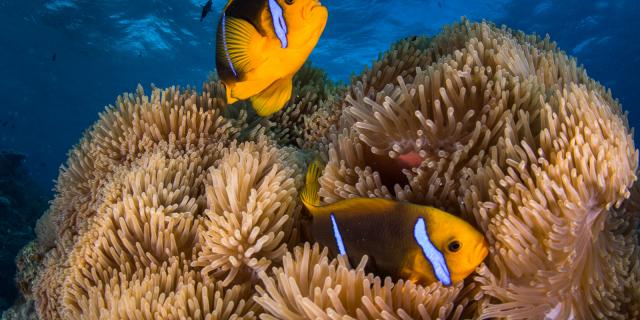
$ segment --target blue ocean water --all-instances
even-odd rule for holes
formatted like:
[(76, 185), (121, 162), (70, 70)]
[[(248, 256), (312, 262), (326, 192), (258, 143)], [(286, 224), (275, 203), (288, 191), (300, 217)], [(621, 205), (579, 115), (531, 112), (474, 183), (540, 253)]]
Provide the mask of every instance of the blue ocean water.
[[(27, 155), (24, 162), (30, 175), (45, 190), (51, 189), (59, 167), (65, 160), (67, 151), (78, 141), (83, 131), (97, 119), (97, 115), (121, 93), (134, 91), (138, 83), (149, 89), (151, 84), (161, 87), (175, 85), (200, 87), (214, 69), (215, 36), (216, 26), (224, 0), (214, 0), (213, 12), (200, 23), (200, 9), (206, 0), (0, 0), (0, 140), (0, 150), (13, 150)], [(393, 42), (406, 36), (423, 34), (434, 35), (445, 25), (458, 21), (464, 16), (471, 20), (488, 20), (530, 33), (547, 34), (564, 50), (584, 64), (590, 76), (607, 86), (628, 112), (631, 126), (640, 127), (640, 91), (637, 87), (640, 65), (640, 0), (605, 1), (559, 0), (526, 1), (522, 0), (398, 0), (322, 0), (330, 12), (326, 29), (310, 59), (314, 64), (326, 70), (332, 79), (347, 81), (351, 75), (359, 73)]]
[[(200, 23), (200, 7), (206, 0), (150, 0), (146, 1), (102, 0), (0, 0), (0, 69), (3, 76), (0, 82), (0, 149), (9, 149), (24, 153), (31, 173), (46, 189), (50, 189), (68, 150), (80, 138), (82, 131), (97, 119), (97, 114), (114, 101), (117, 95), (125, 91), (133, 91), (138, 83), (144, 86), (195, 85), (198, 89), (214, 67), (215, 33), (220, 11), (226, 1), (214, 0), (212, 13)], [(577, 57), (591, 76), (610, 88), (630, 114), (630, 122), (636, 128), (640, 122), (640, 113), (634, 111), (640, 104), (640, 91), (635, 87), (640, 69), (640, 21), (640, 0), (596, 1), (566, 0), (559, 1), (491, 0), (468, 1), (458, 0), (351, 0), (347, 1), (323, 0), (330, 13), (325, 31), (310, 59), (315, 65), (324, 68), (334, 80), (348, 80), (352, 73), (358, 73), (394, 41), (406, 36), (420, 34), (435, 35), (443, 25), (452, 23), (464, 16), (471, 20), (489, 20), (531, 33), (548, 34), (568, 53)]]

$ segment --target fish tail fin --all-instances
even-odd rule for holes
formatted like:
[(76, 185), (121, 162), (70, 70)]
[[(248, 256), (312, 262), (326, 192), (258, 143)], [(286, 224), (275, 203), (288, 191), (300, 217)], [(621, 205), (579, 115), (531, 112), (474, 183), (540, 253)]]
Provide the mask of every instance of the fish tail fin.
[(305, 185), (300, 195), (302, 202), (308, 207), (315, 207), (320, 206), (319, 191), (320, 185), (318, 180), (321, 176), (323, 171), (324, 166), (320, 160), (316, 159), (309, 165), (307, 170), (306, 177)]
[(267, 88), (251, 98), (252, 105), (258, 115), (263, 117), (268, 116), (282, 109), (291, 98), (292, 90), (292, 77), (285, 77), (274, 82)]

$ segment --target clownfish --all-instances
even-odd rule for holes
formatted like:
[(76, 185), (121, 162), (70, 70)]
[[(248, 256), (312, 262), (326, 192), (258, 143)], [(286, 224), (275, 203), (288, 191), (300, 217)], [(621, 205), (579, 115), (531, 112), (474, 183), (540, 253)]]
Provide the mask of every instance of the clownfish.
[(428, 284), (438, 280), (447, 286), (463, 280), (475, 270), (488, 254), (488, 245), (483, 235), (467, 222), (451, 214), (432, 207), (380, 198), (353, 198), (322, 206), (321, 207), (318, 194), (319, 188), (318, 178), (322, 175), (323, 165), (317, 160), (310, 164), (306, 176), (306, 184), (300, 195), (301, 200), (311, 215), (311, 226), (310, 230), (312, 239), (327, 247), (334, 254), (345, 255), (351, 261), (359, 261), (364, 255), (368, 256), (372, 268), (385, 275), (402, 278), (421, 284)]
[(328, 16), (328, 10), (317, 0), (230, 0), (224, 8), (217, 31), (216, 66), (219, 77), (226, 89), (227, 104), (236, 101), (250, 99), (254, 109), (259, 116), (268, 116), (280, 110), (291, 98), (293, 76), (302, 66), (317, 43), (324, 29)]

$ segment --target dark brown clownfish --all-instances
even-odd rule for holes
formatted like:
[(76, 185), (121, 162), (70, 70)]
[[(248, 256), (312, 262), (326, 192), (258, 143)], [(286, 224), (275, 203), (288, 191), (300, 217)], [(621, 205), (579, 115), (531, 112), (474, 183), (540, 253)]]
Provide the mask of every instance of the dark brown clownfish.
[(488, 245), (483, 235), (463, 219), (435, 208), (382, 198), (353, 198), (322, 206), (318, 198), (319, 185), (318, 180), (322, 173), (322, 164), (317, 160), (310, 164), (307, 172), (305, 189), (300, 194), (301, 199), (311, 215), (311, 235), (312, 239), (329, 248), (332, 253), (345, 255), (353, 262), (358, 262), (365, 255), (371, 258), (377, 272), (394, 277), (399, 277), (423, 284), (439, 281), (446, 285), (461, 281), (474, 271), (488, 254)]

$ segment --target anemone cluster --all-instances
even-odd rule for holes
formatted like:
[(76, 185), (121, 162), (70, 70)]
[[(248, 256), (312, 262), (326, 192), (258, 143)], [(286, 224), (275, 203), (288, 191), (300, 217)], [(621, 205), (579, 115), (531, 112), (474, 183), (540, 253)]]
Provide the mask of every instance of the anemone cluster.
[[(627, 319), (640, 317), (640, 243), (638, 237), (640, 188), (635, 185), (638, 157), (624, 113), (615, 98), (551, 41), (491, 25), (463, 20), (433, 38), (411, 37), (396, 43), (347, 87), (330, 84), (323, 72), (306, 65), (296, 77), (293, 101), (279, 113), (267, 119), (256, 118), (244, 105), (225, 105), (223, 88), (214, 79), (199, 93), (191, 89), (154, 89), (149, 98), (142, 90), (119, 97), (72, 151), (58, 179), (56, 198), (38, 224), (38, 238), (23, 255), (19, 279), (25, 302), (4, 314), (4, 318), (77, 319), (446, 319), (476, 318), (543, 319)], [(491, 248), (488, 257), (465, 282), (446, 287), (437, 282), (425, 287), (402, 279), (383, 278), (365, 271), (366, 257), (356, 266), (303, 238), (304, 213), (298, 200), (306, 163), (318, 155), (328, 162), (320, 181), (320, 199), (325, 204), (356, 197), (381, 197), (439, 207), (466, 219), (484, 233)]]

